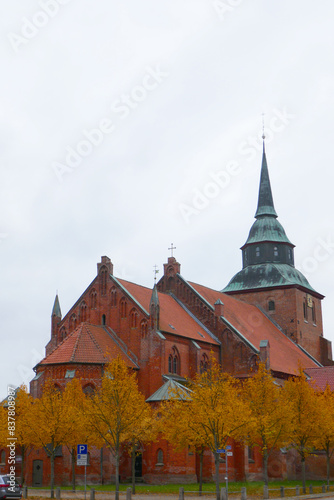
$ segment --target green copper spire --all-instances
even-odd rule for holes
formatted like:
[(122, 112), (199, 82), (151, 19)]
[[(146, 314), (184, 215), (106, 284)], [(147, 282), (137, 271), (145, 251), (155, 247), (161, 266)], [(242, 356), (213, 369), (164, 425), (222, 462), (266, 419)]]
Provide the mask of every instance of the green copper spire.
[(255, 218), (266, 216), (272, 216), (276, 218), (278, 217), (276, 212), (274, 206), (271, 188), (268, 169), (265, 151), (264, 141), (263, 143), (263, 151), (262, 162), (260, 183), (259, 190), (258, 204), (256, 213)]
[(62, 316), (58, 295), (57, 293), (55, 299), (52, 312), (52, 316), (55, 316), (61, 318)]

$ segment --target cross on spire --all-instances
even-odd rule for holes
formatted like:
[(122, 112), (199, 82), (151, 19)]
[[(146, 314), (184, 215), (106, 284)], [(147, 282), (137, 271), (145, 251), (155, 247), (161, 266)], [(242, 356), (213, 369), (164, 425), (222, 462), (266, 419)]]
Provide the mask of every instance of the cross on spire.
[(171, 257), (173, 257), (173, 250), (174, 250), (177, 248), (173, 246), (173, 243), (171, 243), (171, 247), (167, 249), (170, 250), (171, 250)]

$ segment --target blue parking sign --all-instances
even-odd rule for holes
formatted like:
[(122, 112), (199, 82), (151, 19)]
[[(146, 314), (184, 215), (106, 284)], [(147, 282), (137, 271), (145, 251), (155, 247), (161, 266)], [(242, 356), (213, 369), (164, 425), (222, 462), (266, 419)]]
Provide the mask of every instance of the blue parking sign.
[(77, 447), (77, 455), (87, 455), (88, 451), (88, 445), (86, 444), (78, 444)]

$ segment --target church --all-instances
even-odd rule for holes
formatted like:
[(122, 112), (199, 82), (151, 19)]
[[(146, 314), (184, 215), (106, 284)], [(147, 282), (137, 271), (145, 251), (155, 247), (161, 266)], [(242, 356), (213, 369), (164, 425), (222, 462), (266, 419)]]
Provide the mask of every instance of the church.
[[(35, 366), (35, 376), (30, 385), (32, 397), (39, 397), (46, 379), (50, 376), (61, 391), (72, 377), (78, 377), (86, 394), (94, 393), (100, 382), (104, 366), (110, 358), (120, 356), (138, 375), (139, 387), (148, 402), (154, 405), (167, 398), (169, 388), (206, 369), (210, 354), (214, 355), (224, 371), (241, 378), (247, 377), (260, 361), (264, 361), (277, 380), (284, 380), (296, 373), (299, 365), (310, 370), (332, 365), (331, 343), (323, 336), (321, 302), (324, 296), (313, 288), (304, 276), (294, 267), (294, 248), (278, 218), (274, 205), (264, 145), (263, 151), (258, 201), (254, 223), (242, 248), (242, 269), (219, 291), (189, 280), (181, 274), (181, 265), (173, 254), (173, 244), (161, 278), (152, 289), (115, 277), (110, 257), (103, 256), (97, 266), (97, 274), (63, 318), (58, 294), (55, 299), (51, 319), (51, 337), (46, 347), (46, 356)], [(161, 440), (144, 448), (136, 463), (136, 475), (148, 483), (175, 482), (197, 482), (200, 459), (191, 451), (175, 452), (168, 442)], [(256, 451), (234, 443), (233, 455), (229, 461), (229, 480), (261, 479), (262, 467), (261, 457)], [(108, 450), (90, 450), (90, 461), (87, 470), (88, 483), (108, 483), (114, 473), (113, 459)], [(27, 483), (37, 486), (48, 483), (50, 461), (43, 450), (32, 450), (27, 465)], [(297, 479), (296, 466), (286, 454), (276, 453), (269, 465), (269, 477)], [(64, 446), (56, 460), (56, 483), (69, 484), (71, 480), (71, 466), (69, 454)], [(204, 458), (204, 480), (212, 480), (214, 471), (213, 455), (208, 451)], [(129, 458), (124, 454), (120, 468), (121, 480), (125, 480), (131, 476)], [(225, 475), (225, 463), (221, 463), (221, 474)], [(77, 467), (78, 478), (83, 471)]]

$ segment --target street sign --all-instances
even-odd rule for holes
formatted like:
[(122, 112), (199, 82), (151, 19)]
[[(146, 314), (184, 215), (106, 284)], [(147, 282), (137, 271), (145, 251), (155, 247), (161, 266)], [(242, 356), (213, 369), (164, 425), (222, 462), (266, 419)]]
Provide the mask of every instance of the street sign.
[(81, 445), (77, 445), (77, 465), (80, 466), (85, 466), (87, 465), (88, 449), (88, 445), (84, 444), (79, 444)]
[(232, 446), (231, 445), (227, 445), (226, 448), (226, 450), (231, 450), (232, 448)]
[(225, 449), (217, 449), (216, 452), (219, 453), (225, 453)]
[(233, 456), (233, 452), (229, 451), (227, 452), (227, 456)]

